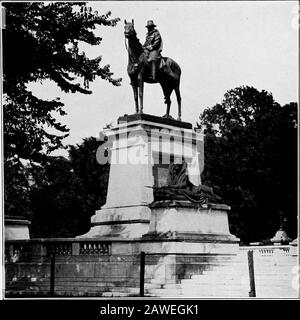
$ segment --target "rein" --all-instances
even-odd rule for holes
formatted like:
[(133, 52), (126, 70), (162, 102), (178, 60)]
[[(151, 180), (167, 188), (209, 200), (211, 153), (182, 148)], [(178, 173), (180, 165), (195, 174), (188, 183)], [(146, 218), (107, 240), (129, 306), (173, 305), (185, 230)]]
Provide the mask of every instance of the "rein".
[(139, 63), (139, 57), (135, 57), (135, 55), (134, 54), (130, 54), (129, 50), (128, 49), (127, 41), (126, 40), (126, 36), (124, 40), (125, 44), (125, 47), (129, 55), (129, 59), (134, 65), (138, 65)]

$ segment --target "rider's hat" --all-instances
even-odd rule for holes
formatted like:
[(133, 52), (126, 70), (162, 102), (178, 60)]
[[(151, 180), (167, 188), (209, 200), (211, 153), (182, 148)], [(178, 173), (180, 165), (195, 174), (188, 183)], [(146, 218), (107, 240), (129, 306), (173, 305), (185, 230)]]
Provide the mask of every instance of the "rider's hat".
[(153, 21), (154, 20), (148, 20), (147, 23), (146, 28), (154, 26), (152, 27), (156, 27), (156, 26)]

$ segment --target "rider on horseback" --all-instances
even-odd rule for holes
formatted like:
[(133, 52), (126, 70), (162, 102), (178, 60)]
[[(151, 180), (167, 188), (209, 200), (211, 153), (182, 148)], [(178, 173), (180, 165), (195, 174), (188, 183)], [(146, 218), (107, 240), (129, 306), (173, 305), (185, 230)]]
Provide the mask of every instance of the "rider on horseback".
[(146, 27), (148, 30), (145, 43), (143, 46), (147, 54), (147, 59), (149, 63), (150, 61), (151, 67), (151, 72), (152, 80), (156, 82), (156, 76), (157, 68), (160, 58), (161, 60), (162, 43), (162, 39), (160, 34), (158, 30), (154, 28), (156, 27), (156, 26), (152, 20), (148, 20), (147, 23)]

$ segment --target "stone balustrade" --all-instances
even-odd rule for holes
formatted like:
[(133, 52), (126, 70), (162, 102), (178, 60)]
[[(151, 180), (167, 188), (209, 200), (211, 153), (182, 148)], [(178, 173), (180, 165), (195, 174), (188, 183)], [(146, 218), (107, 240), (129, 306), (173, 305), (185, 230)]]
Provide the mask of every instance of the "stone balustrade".
[(257, 257), (263, 257), (270, 256), (270, 257), (279, 255), (286, 256), (292, 256), (297, 255), (297, 247), (292, 245), (265, 245), (263, 246), (242, 246), (238, 249), (242, 252), (246, 252), (250, 250), (252, 250)]
[[(50, 288), (52, 254), (56, 255), (55, 264), (55, 296), (103, 296), (110, 295), (135, 296), (139, 294), (140, 272), (140, 253), (134, 250), (134, 245), (129, 253), (128, 250), (127, 241), (86, 239), (50, 239), (10, 240), (5, 242), (5, 267), (6, 289), (5, 293), (7, 297), (34, 296), (49, 296)], [(270, 245), (268, 246), (240, 246), (237, 255), (205, 255), (201, 254), (181, 255), (176, 263), (172, 260), (174, 255), (153, 253), (146, 255), (145, 272), (146, 293), (152, 296), (178, 296), (182, 294), (186, 296), (211, 297), (223, 296), (234, 297), (248, 297), (249, 287), (249, 281), (247, 251), (254, 250), (254, 260), (255, 280), (257, 297), (294, 297), (299, 295), (294, 283), (298, 270), (298, 246), (292, 245)], [(179, 276), (175, 283), (171, 277), (175, 271)]]
[(111, 255), (111, 241), (103, 241), (91, 239), (76, 239), (72, 238), (58, 239), (52, 238), (54, 239), (42, 239), (20, 240), (9, 240), (5, 241), (5, 262), (14, 262), (32, 258), (33, 257), (45, 257), (54, 254), (57, 256), (67, 256), (90, 255)]

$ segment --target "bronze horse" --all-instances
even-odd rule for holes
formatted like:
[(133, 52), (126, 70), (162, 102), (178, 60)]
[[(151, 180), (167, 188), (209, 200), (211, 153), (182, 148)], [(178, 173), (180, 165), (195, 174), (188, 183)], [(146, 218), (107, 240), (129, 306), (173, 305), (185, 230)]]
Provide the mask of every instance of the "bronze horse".
[[(133, 89), (135, 103), (136, 113), (143, 113), (143, 96), (144, 82), (149, 83), (159, 83), (161, 86), (164, 94), (165, 102), (167, 106), (166, 114), (162, 117), (171, 118), (170, 113), (171, 100), (170, 98), (171, 94), (175, 89), (178, 105), (178, 120), (181, 120), (181, 99), (179, 87), (180, 83), (181, 70), (178, 64), (170, 58), (166, 57), (162, 57), (164, 66), (158, 70), (156, 80), (154, 82), (151, 77), (151, 70), (149, 62), (147, 61), (147, 57), (142, 45), (136, 35), (136, 32), (134, 28), (134, 21), (128, 23), (125, 19), (125, 29), (124, 33), (127, 40), (128, 38), (128, 45), (127, 47), (129, 60), (128, 62), (127, 71), (131, 81), (131, 85)], [(140, 108), (138, 107), (140, 102)]]

